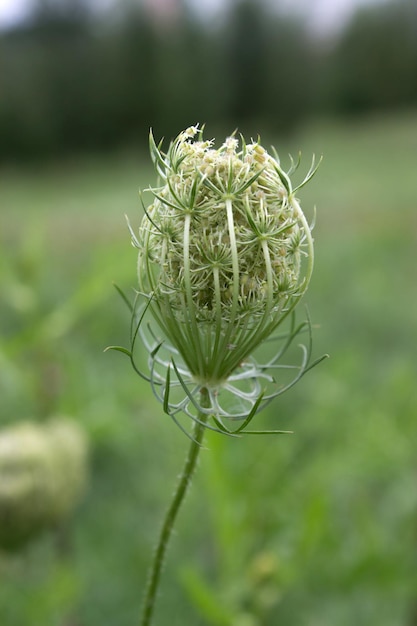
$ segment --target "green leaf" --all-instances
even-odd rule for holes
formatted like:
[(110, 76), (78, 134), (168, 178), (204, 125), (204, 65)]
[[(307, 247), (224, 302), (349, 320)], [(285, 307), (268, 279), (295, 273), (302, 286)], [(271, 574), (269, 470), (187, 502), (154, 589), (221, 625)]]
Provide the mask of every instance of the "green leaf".
[(263, 168), (258, 171), (243, 185), (236, 190), (236, 193), (242, 193), (255, 182), (258, 177), (262, 174), (265, 168)]
[(219, 602), (219, 596), (218, 592), (210, 588), (199, 572), (194, 569), (188, 568), (184, 568), (181, 573), (181, 579), (191, 602), (197, 609), (205, 620), (213, 626), (230, 626), (233, 620), (233, 615), (223, 606)]
[(285, 172), (281, 167), (279, 162), (277, 153), (275, 152), (276, 157), (276, 161), (274, 163), (274, 167), (278, 174), (282, 182), (289, 196), (290, 194), (291, 196), (292, 190), (291, 182), (288, 176)]
[(109, 346), (105, 348), (104, 351), (105, 352), (112, 350), (121, 352), (121, 353), (125, 354), (131, 358), (132, 354), (128, 349), (121, 346)]
[(320, 166), (323, 159), (323, 156), (321, 156), (316, 166), (315, 161), (315, 155), (313, 155), (312, 162), (309, 170), (306, 176), (302, 182), (293, 190), (293, 193), (296, 193), (299, 189), (303, 187), (313, 178)]
[(159, 146), (157, 146), (154, 139), (153, 134), (151, 128), (149, 135), (149, 143), (151, 158), (159, 173), (164, 173), (166, 165), (161, 153), (160, 149), (163, 139), (159, 144)]
[(151, 188), (148, 189), (152, 192), (152, 193), (161, 203), (166, 205), (169, 206), (175, 210), (180, 210), (185, 209), (183, 205), (178, 206), (158, 194), (155, 189)]
[(131, 313), (133, 313), (133, 306), (126, 296), (122, 290), (117, 284), (113, 283), (114, 288), (115, 288), (125, 303), (128, 307)]
[(132, 228), (128, 217), (126, 213), (125, 215), (125, 218), (127, 223), (128, 229), (131, 236), (131, 240), (134, 247), (139, 248), (140, 248), (140, 245), (138, 240)]
[(235, 432), (238, 433), (242, 432), (242, 431), (251, 421), (255, 415), (261, 403), (264, 396), (264, 392), (262, 392), (257, 399), (246, 419), (245, 419), (243, 423)]
[(242, 434), (247, 435), (256, 435), (275, 434), (293, 434), (293, 431), (273, 430), (260, 430), (258, 431), (243, 431)]
[(287, 171), (287, 175), (290, 176), (297, 170), (301, 162), (301, 153), (299, 150), (297, 161), (294, 161), (294, 160), (291, 154), (289, 154), (289, 157), (291, 162), (291, 166), (289, 170)]
[(163, 409), (166, 414), (171, 415), (169, 408), (169, 404), (170, 382), (170, 365), (168, 365), (166, 376), (163, 403)]
[[(162, 233), (162, 232), (158, 225), (154, 222), (150, 216), (146, 206), (145, 205), (143, 201), (142, 194), (141, 192), (139, 196), (144, 213), (148, 219), (158, 232)], [(140, 248), (139, 243), (138, 243), (136, 247)]]

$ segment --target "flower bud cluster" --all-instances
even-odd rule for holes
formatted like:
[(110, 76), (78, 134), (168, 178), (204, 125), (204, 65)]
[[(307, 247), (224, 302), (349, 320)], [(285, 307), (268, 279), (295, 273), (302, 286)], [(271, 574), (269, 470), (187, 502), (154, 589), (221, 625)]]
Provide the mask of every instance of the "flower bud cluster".
[(85, 486), (87, 478), (87, 443), (84, 433), (72, 420), (57, 418), (44, 425), (26, 422), (6, 428), (0, 432), (0, 547), (8, 549), (16, 549), (45, 529), (52, 528), (68, 516), (77, 502)]
[(165, 155), (155, 144), (151, 135), (151, 153), (162, 183), (153, 193), (153, 202), (146, 208), (136, 244), (139, 248), (138, 274), (141, 292), (152, 296), (151, 309), (161, 328), (184, 359), (193, 375), (201, 380), (224, 379), (268, 336), (295, 305), (307, 287), (312, 267), (312, 242), (310, 229), (293, 193), (288, 175), (282, 170), (278, 159), (270, 154), (257, 142), (246, 143), (231, 135), (217, 150), (211, 141), (204, 140), (198, 127), (190, 127), (179, 135)]

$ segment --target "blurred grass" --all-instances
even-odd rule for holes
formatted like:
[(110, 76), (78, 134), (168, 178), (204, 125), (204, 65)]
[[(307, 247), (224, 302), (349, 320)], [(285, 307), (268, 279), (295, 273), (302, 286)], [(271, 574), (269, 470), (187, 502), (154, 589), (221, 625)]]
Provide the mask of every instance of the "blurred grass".
[[(314, 325), (314, 353), (330, 352), (331, 357), (257, 419), (265, 426), (294, 429), (294, 436), (232, 440), (209, 434), (193, 489), (180, 518), (165, 570), (156, 623), (165, 626), (274, 626), (280, 624), (306, 626), (411, 626), (417, 598), (416, 306), (417, 115), (401, 117), (374, 118), (350, 123), (323, 122), (304, 129), (288, 146), (274, 142), (282, 156), (302, 148), (304, 169), (312, 152), (325, 156), (316, 178), (299, 194), (308, 215), (317, 204), (316, 270), (306, 299)], [(1, 279), (0, 424), (30, 417), (41, 420), (58, 413), (71, 415), (87, 428), (92, 444), (92, 479), (88, 496), (69, 527), (53, 537), (44, 537), (19, 555), (0, 555), (0, 623), (5, 626), (130, 626), (137, 623), (142, 591), (158, 525), (181, 464), (187, 441), (169, 420), (121, 355), (101, 352), (106, 345), (127, 342), (129, 314), (110, 284), (115, 281), (127, 291), (135, 284), (135, 258), (123, 217), (126, 212), (135, 226), (140, 218), (137, 190), (155, 181), (146, 156), (121, 154), (22, 170), (0, 171), (0, 275)]]

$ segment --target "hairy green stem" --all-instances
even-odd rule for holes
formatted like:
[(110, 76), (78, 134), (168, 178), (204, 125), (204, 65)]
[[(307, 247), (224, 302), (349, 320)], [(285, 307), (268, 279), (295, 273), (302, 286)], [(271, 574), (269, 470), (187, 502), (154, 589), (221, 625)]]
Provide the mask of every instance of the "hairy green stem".
[[(191, 480), (195, 470), (204, 435), (208, 415), (200, 410), (197, 420), (194, 424), (193, 438), (189, 447), (184, 466), (176, 489), (174, 493), (173, 498), (166, 512), (151, 566), (147, 587), (145, 593), (140, 626), (149, 626), (152, 622), (156, 599), (157, 592), (159, 587), (164, 560), (174, 525), (180, 508), (191, 483)], [(208, 406), (208, 393), (206, 389), (201, 390), (201, 405), (203, 408)]]

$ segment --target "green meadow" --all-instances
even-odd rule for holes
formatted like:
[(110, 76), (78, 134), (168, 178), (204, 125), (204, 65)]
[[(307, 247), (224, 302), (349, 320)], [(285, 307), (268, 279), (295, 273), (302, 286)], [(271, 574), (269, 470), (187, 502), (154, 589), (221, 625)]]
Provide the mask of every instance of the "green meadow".
[[(331, 355), (257, 418), (257, 426), (294, 431), (291, 435), (230, 438), (209, 432), (194, 482), (179, 519), (164, 571), (154, 624), (166, 626), (414, 626), (417, 619), (417, 114), (377, 117), (341, 123), (328, 121), (305, 127), (290, 141), (263, 137), (263, 144), (274, 143), (286, 167), (289, 153), (303, 152), (298, 178), (307, 171), (312, 153), (325, 157), (315, 179), (298, 194), (309, 220), (317, 206), (315, 273), (305, 300), (313, 325), (313, 355)], [(121, 353), (102, 351), (110, 344), (128, 345), (130, 314), (111, 283), (132, 294), (136, 283), (136, 256), (123, 215), (137, 228), (142, 213), (138, 190), (156, 182), (147, 153), (141, 151), (76, 158), (46, 165), (4, 168), (0, 173), (0, 427), (29, 419), (44, 421), (57, 414), (71, 417), (86, 430), (90, 443), (90, 482), (84, 498), (68, 525), (33, 541), (18, 553), (0, 552), (0, 623), (4, 626), (133, 626), (138, 623), (142, 595), (159, 525), (189, 443)], [(299, 307), (298, 318), (305, 316), (304, 306)]]

